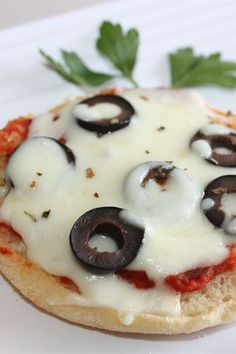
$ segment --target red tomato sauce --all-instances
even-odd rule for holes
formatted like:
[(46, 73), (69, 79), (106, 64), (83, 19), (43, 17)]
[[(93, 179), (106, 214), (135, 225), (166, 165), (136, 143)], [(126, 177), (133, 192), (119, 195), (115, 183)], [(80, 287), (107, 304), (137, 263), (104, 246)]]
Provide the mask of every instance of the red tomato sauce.
[(0, 130), (0, 153), (8, 155), (11, 154), (18, 145), (27, 138), (29, 127), (31, 122), (30, 118), (21, 117), (11, 121), (7, 123), (7, 124), (4, 128)]
[(12, 234), (17, 235), (19, 236), (13, 228), (9, 225), (5, 223), (1, 222), (0, 223), (0, 228), (3, 232), (4, 230), (4, 233), (8, 233)]
[(145, 271), (141, 271), (132, 270), (122, 269), (116, 272), (116, 276), (121, 279), (124, 280), (133, 285), (138, 289), (149, 289), (155, 287), (156, 284), (155, 283), (152, 279), (149, 279)]
[[(174, 289), (179, 292), (187, 292), (198, 291), (205, 288), (208, 283), (219, 274), (229, 271), (233, 270), (236, 265), (236, 246), (234, 245), (230, 247), (230, 252), (228, 257), (222, 262), (216, 265), (205, 267), (193, 269), (179, 274), (174, 275), (170, 275), (165, 278), (165, 283)], [(131, 284), (138, 289), (149, 289), (155, 287), (156, 285), (154, 281), (149, 279), (145, 271), (136, 271), (124, 269), (117, 272), (116, 274), (119, 278), (124, 280)]]
[(11, 253), (13, 253), (11, 249), (6, 247), (0, 246), (0, 252), (1, 254), (9, 256), (13, 254)]
[(216, 265), (205, 267), (195, 269), (191, 270), (175, 275), (171, 275), (165, 278), (165, 282), (177, 291), (182, 292), (187, 292), (198, 291), (206, 287), (209, 282), (219, 274), (229, 271), (233, 270), (236, 264), (236, 245), (230, 247), (230, 252), (228, 257), (222, 262)]
[(61, 276), (60, 278), (59, 276), (61, 283), (62, 283), (66, 285), (72, 285), (73, 283), (71, 279), (65, 276)]

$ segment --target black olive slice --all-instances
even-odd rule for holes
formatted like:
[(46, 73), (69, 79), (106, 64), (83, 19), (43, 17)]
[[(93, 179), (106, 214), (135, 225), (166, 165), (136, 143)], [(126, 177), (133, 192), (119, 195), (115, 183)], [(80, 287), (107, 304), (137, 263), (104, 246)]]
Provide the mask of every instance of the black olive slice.
[[(226, 175), (217, 178), (208, 184), (205, 189), (204, 196), (202, 202), (202, 207), (206, 216), (215, 226), (223, 228), (227, 228), (227, 223), (225, 223), (226, 219), (226, 214), (223, 208), (222, 204), (222, 200), (224, 196), (230, 193), (236, 193), (236, 175)], [(229, 219), (228, 221), (232, 220), (235, 216), (231, 214), (230, 218), (228, 214)]]
[[(90, 210), (84, 214), (77, 220), (72, 228), (70, 235), (70, 243), (72, 251), (77, 259), (91, 271), (96, 273), (113, 272), (126, 266), (135, 258), (142, 243), (144, 235), (144, 227), (134, 221), (135, 216), (126, 210), (114, 207), (101, 207)], [(116, 242), (118, 250), (112, 252), (104, 251), (100, 252), (95, 248), (90, 247), (89, 242), (92, 237), (97, 234), (101, 234), (111, 238)], [(124, 217), (131, 214), (131, 218)]]
[(48, 138), (50, 139), (57, 143), (63, 150), (66, 156), (68, 163), (73, 163), (71, 164), (75, 165), (75, 156), (71, 149), (66, 145), (59, 141), (53, 138)]
[(84, 100), (79, 103), (77, 107), (82, 104), (85, 104), (91, 107), (101, 103), (108, 103), (113, 104), (117, 106), (121, 109), (121, 113), (116, 116), (110, 118), (106, 118), (98, 120), (86, 120), (81, 117), (77, 116), (76, 117), (78, 125), (83, 128), (90, 131), (96, 132), (101, 134), (105, 134), (111, 132), (121, 129), (129, 125), (132, 117), (135, 112), (133, 107), (128, 101), (121, 97), (117, 95), (105, 94), (107, 95), (97, 95), (93, 97)]
[[(60, 146), (65, 154), (67, 159), (68, 163), (73, 163), (71, 164), (75, 165), (75, 156), (71, 149), (69, 148), (64, 144), (57, 140), (53, 138), (44, 136), (36, 136), (38, 137), (33, 137), (28, 139), (39, 139), (43, 138), (44, 139), (48, 139), (53, 141)], [(18, 145), (12, 153), (11, 152), (10, 159), (16, 151), (26, 142), (24, 141), (19, 145)]]
[[(209, 148), (211, 149), (211, 153), (207, 156), (203, 156), (207, 161), (218, 166), (231, 167), (236, 167), (236, 134), (232, 133), (231, 133), (224, 135), (216, 134), (218, 135), (205, 135), (200, 131), (198, 131), (193, 137), (190, 142), (191, 147), (193, 143), (200, 140), (203, 140), (209, 144)], [(219, 153), (213, 149), (217, 149), (215, 148), (225, 148), (230, 152), (228, 153)]]

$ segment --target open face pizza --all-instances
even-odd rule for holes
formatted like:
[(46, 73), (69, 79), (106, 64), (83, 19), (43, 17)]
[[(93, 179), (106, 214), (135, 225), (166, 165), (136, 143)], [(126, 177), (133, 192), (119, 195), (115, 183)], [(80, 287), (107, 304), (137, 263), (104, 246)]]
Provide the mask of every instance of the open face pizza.
[(16, 288), (36, 305), (50, 313), (77, 323), (109, 330), (143, 333), (187, 333), (233, 320), (236, 316), (236, 249), (235, 245), (236, 223), (236, 141), (235, 118), (231, 113), (227, 115), (209, 108), (199, 94), (185, 90), (146, 89), (112, 89), (94, 95), (72, 99), (44, 114), (34, 117), (22, 117), (10, 122), (0, 131), (0, 270)]

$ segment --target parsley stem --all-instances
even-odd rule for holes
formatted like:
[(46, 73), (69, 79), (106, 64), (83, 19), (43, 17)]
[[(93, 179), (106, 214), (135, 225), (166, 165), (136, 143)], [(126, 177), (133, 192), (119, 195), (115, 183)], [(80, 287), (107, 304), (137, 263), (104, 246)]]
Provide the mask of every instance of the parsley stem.
[(127, 79), (133, 84), (135, 88), (138, 88), (139, 86), (136, 80), (131, 76), (127, 76)]

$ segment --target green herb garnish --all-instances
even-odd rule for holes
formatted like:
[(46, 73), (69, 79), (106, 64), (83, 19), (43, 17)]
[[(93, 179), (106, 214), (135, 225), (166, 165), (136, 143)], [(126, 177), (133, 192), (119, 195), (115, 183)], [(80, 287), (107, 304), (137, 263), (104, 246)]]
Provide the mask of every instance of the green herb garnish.
[[(139, 36), (137, 30), (133, 29), (129, 30), (125, 35), (120, 24), (113, 24), (110, 22), (103, 22), (100, 28), (100, 36), (97, 41), (97, 47), (114, 65), (117, 69), (121, 72), (122, 76), (126, 78), (132, 82), (134, 86), (138, 86), (132, 75), (136, 60), (138, 46), (139, 44)], [(107, 73), (93, 71), (87, 66), (85, 64), (81, 58), (77, 53), (61, 50), (62, 58), (63, 56), (64, 63), (58, 62), (42, 50), (39, 50), (40, 54), (44, 57), (48, 66), (66, 80), (78, 86), (82, 86), (86, 85), (91, 86), (98, 86), (118, 76)]]
[(192, 48), (181, 48), (176, 51), (169, 54), (169, 58), (171, 74), (171, 84), (173, 88), (195, 86), (211, 85), (218, 86), (222, 86), (228, 88), (236, 88), (236, 62), (228, 61), (222, 61), (220, 53), (215, 53), (211, 55), (207, 56), (202, 56), (204, 55), (197, 56), (194, 52)]
[[(221, 53), (215, 53), (208, 56), (196, 55), (191, 47), (177, 49), (176, 51), (169, 54), (169, 58), (171, 77), (171, 88), (188, 87), (210, 85), (228, 88), (236, 88), (236, 62), (232, 61), (225, 61), (221, 59)], [(99, 35), (96, 42), (97, 48), (114, 66), (120, 72), (121, 76), (127, 79), (136, 87), (139, 87), (133, 75), (134, 68), (136, 63), (139, 44), (139, 34), (137, 30), (133, 28), (125, 32), (120, 24), (115, 24), (108, 21), (104, 21), (99, 28)], [(119, 75), (94, 71), (88, 67), (77, 53), (61, 50), (62, 57), (64, 62), (57, 61), (41, 49), (40, 53), (44, 58), (48, 66), (66, 80), (78, 86), (99, 86), (110, 80), (118, 77)]]
[(133, 70), (136, 62), (138, 46), (139, 46), (139, 35), (137, 29), (131, 29), (125, 34), (120, 24), (113, 24), (107, 21), (102, 23), (100, 27), (100, 35), (97, 41), (97, 47), (101, 52), (102, 54), (106, 56), (121, 73), (124, 77), (131, 81), (135, 87), (139, 86), (133, 77)]
[(40, 50), (40, 54), (45, 58), (47, 63), (49, 67), (55, 71), (66, 80), (78, 86), (82, 85), (97, 86), (102, 84), (111, 79), (115, 76), (105, 73), (92, 71), (91, 69), (87, 67), (77, 53), (73, 52), (68, 52), (64, 50), (61, 50), (61, 53), (64, 60), (64, 64), (54, 60), (52, 57), (47, 54), (42, 50)]

